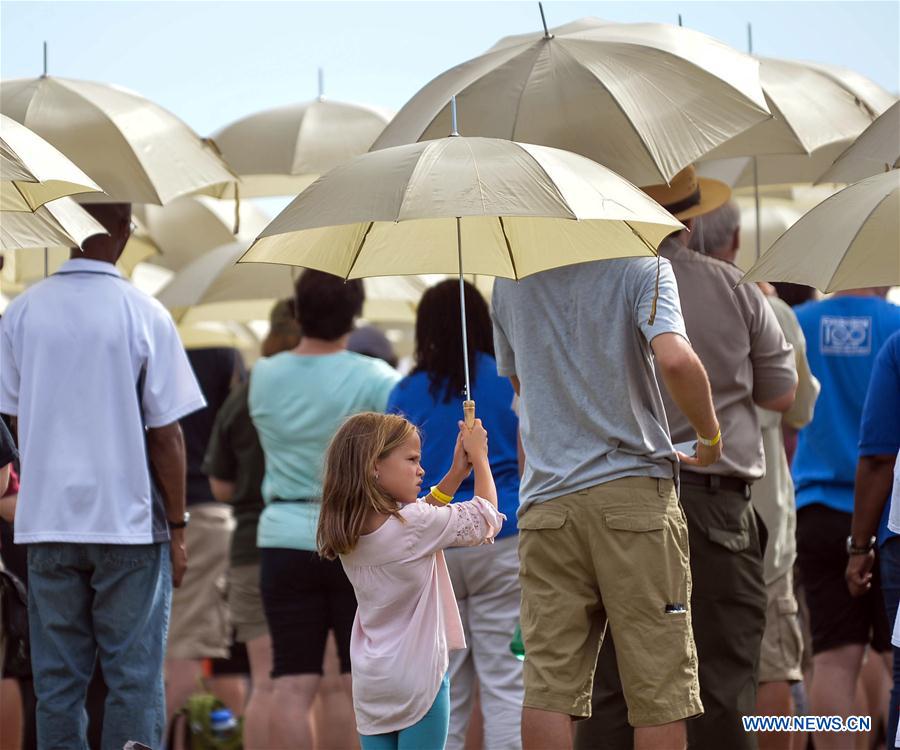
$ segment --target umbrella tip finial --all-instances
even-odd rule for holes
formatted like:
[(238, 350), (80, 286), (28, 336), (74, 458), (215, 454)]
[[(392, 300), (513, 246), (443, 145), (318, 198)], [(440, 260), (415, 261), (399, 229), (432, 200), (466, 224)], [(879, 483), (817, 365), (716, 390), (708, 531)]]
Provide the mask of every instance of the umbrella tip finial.
[(683, 27), (682, 14), (680, 13), (678, 13), (677, 17), (678, 21), (678, 25), (679, 27)]
[(324, 98), (324, 72), (322, 67), (318, 67), (318, 98), (321, 102)]
[(453, 95), (450, 100), (451, 114), (451, 130), (450, 137), (457, 137), (461, 134), (458, 132), (456, 96)]
[(748, 22), (747, 25), (748, 52), (749, 54), (753, 54), (753, 44), (752, 23)]
[(42, 77), (47, 77), (48, 73), (48, 46), (46, 40), (43, 43), (43, 70)]
[(542, 2), (538, 2), (539, 9), (541, 16), (542, 23), (544, 30), (544, 39), (552, 39), (554, 35), (549, 33), (546, 21)]

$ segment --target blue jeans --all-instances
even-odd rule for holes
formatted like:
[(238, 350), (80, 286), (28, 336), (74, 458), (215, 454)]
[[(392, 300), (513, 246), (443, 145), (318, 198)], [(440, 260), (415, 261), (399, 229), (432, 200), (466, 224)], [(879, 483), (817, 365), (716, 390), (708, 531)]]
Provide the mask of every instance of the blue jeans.
[(426, 714), (415, 724), (402, 730), (378, 735), (360, 735), (361, 750), (444, 750), (448, 735), (450, 706), (449, 693), (449, 677), (445, 674), (433, 704)]
[[(900, 536), (891, 536), (881, 546), (878, 552), (880, 559), (881, 586), (888, 619), (892, 632), (900, 601)], [(888, 747), (893, 747), (898, 725), (898, 715), (900, 715), (900, 648), (893, 646), (893, 685), (890, 698), (889, 715), (889, 725), (887, 731)]]
[(126, 545), (58, 543), (28, 544), (28, 587), (32, 669), (37, 703), (37, 737), (40, 750), (87, 750), (85, 696), (97, 659), (108, 687), (102, 733), (102, 750), (120, 750), (128, 740), (135, 740), (154, 748), (161, 747), (166, 718), (163, 673), (163, 665), (171, 599), (171, 568), (168, 544)]

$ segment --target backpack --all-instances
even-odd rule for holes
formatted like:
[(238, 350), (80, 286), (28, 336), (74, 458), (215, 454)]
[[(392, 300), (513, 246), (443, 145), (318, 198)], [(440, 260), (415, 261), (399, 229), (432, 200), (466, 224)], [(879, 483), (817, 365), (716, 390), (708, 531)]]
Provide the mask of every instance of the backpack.
[(196, 693), (189, 698), (182, 709), (177, 712), (173, 720), (167, 744), (169, 748), (173, 748), (176, 730), (181, 726), (186, 750), (243, 750), (243, 718), (237, 718), (237, 725), (226, 738), (217, 738), (213, 733), (211, 727), (211, 713), (215, 710), (226, 707), (224, 703), (210, 693)]

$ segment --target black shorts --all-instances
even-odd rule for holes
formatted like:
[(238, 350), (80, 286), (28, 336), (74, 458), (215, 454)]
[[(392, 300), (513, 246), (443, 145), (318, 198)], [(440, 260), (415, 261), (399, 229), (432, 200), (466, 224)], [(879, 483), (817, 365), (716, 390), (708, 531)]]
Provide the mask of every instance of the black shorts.
[(334, 631), (342, 673), (350, 673), (350, 638), (357, 605), (353, 588), (340, 562), (321, 559), (317, 552), (280, 548), (260, 548), (260, 590), (272, 641), (273, 659), (272, 677), (302, 674), (322, 674), (324, 653), (329, 629)]
[(871, 645), (874, 650), (881, 652), (891, 651), (890, 627), (886, 616), (880, 582), (879, 563), (875, 562), (871, 589), (861, 597), (850, 596), (845, 577), (847, 563), (846, 540), (850, 532), (851, 514), (833, 509), (819, 503), (802, 507), (797, 513), (797, 559), (809, 613), (813, 655), (846, 645), (855, 644)]

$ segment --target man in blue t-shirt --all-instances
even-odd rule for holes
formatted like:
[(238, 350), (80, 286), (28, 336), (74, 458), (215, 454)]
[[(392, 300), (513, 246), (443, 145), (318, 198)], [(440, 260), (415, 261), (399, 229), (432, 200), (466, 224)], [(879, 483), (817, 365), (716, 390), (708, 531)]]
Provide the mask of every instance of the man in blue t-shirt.
[[(890, 636), (878, 576), (874, 576), (870, 588), (863, 596), (851, 597), (844, 577), (849, 553), (854, 555), (860, 542), (867, 553), (876, 542), (850, 538), (856, 470), (863, 404), (877, 354), (886, 340), (900, 328), (900, 308), (884, 300), (885, 288), (846, 290), (829, 299), (800, 306), (795, 310), (808, 344), (808, 358), (811, 369), (822, 385), (812, 422), (801, 431), (793, 465), (797, 509), (798, 562), (810, 614), (814, 667), (811, 689), (811, 714), (846, 715), (852, 714), (858, 673), (867, 644), (880, 653), (890, 651)], [(815, 742), (824, 749), (842, 746), (846, 736), (818, 734)]]
[[(889, 623), (894, 621), (900, 601), (900, 537), (888, 529), (889, 496), (892, 490), (895, 460), (900, 448), (900, 330), (889, 338), (878, 354), (867, 393), (860, 429), (859, 456), (857, 467), (854, 509), (851, 530), (852, 545), (860, 552), (849, 556), (846, 573), (848, 587), (853, 596), (864, 596), (871, 589), (875, 552), (870, 546), (877, 533), (882, 591)], [(894, 684), (890, 704), (890, 718), (887, 737), (896, 737), (900, 701), (900, 649), (894, 648)]]

